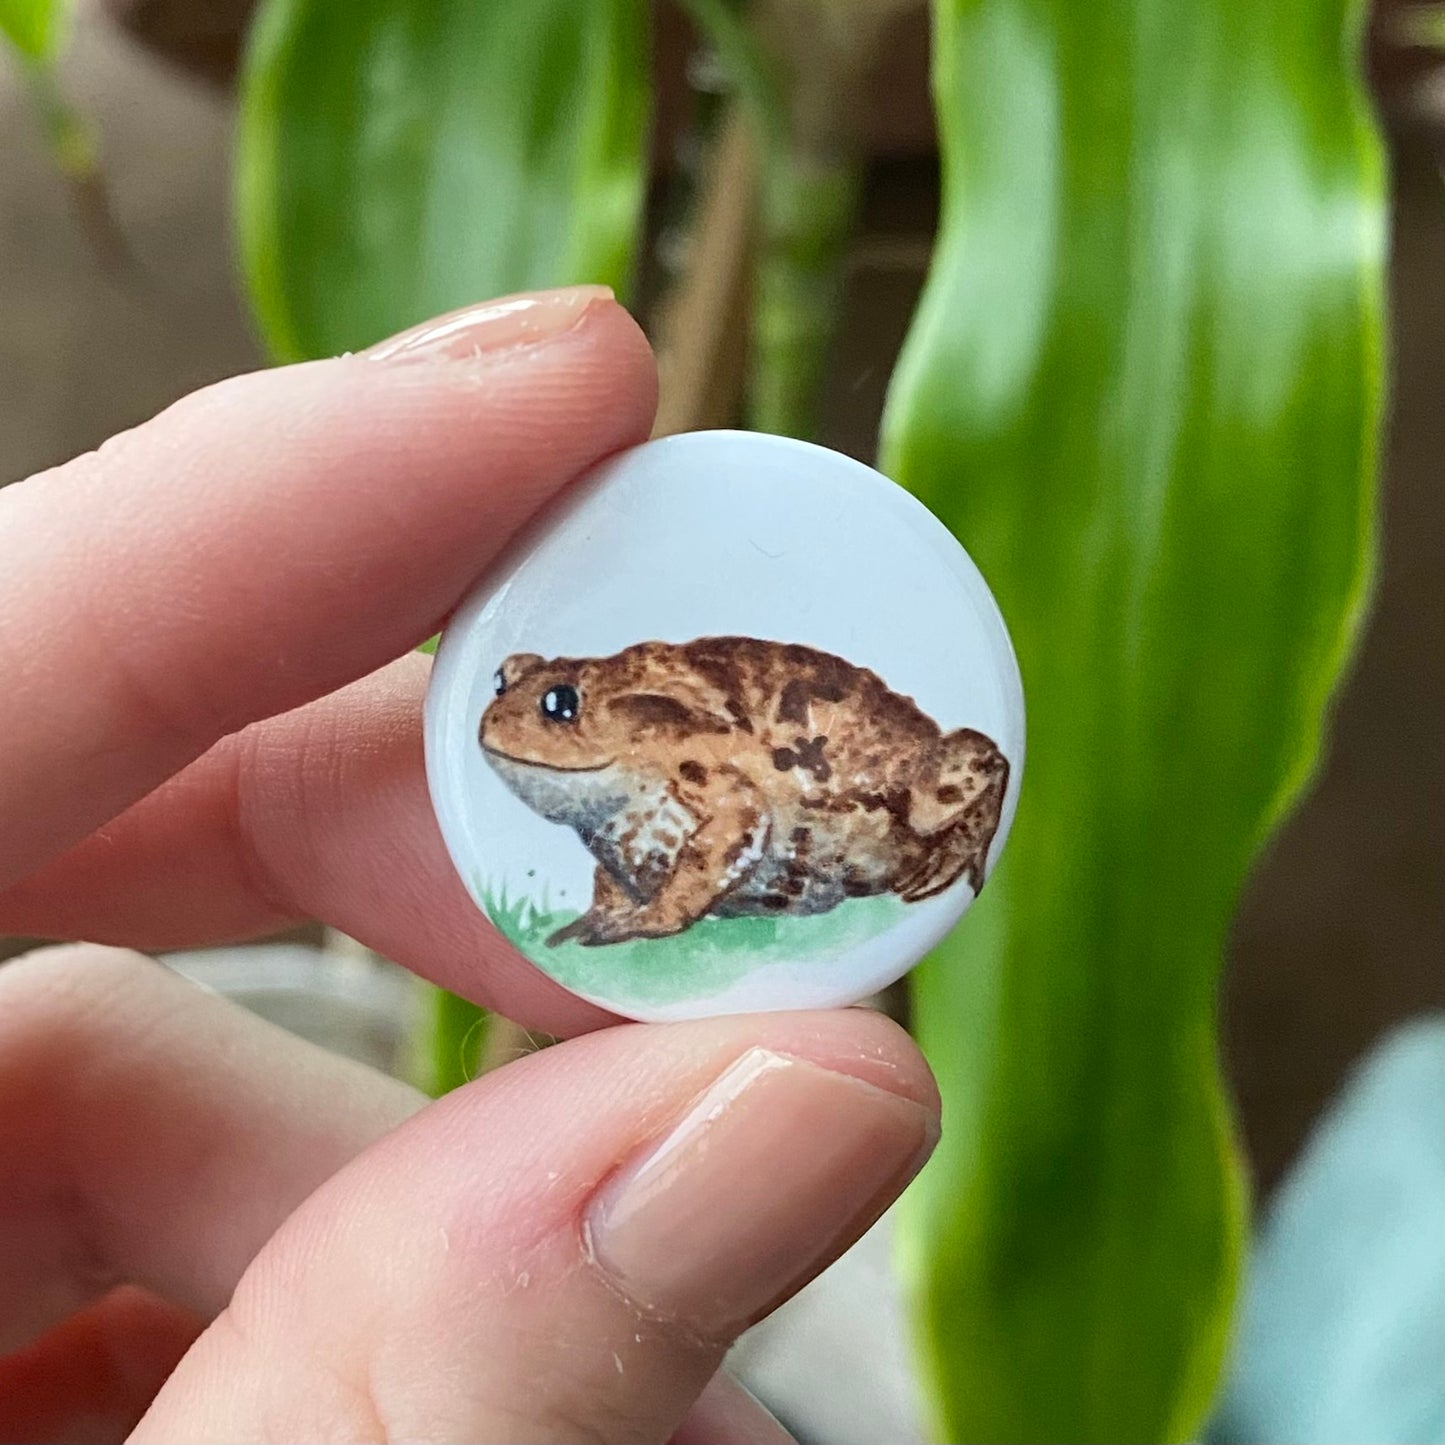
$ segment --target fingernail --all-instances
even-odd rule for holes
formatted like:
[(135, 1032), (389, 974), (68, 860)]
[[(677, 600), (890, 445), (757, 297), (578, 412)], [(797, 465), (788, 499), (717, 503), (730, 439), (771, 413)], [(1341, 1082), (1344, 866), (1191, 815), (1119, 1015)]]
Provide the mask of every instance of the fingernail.
[(723, 1334), (749, 1323), (805, 1281), (868, 1226), (922, 1165), (937, 1138), (937, 1120), (924, 1106), (847, 1075), (757, 1048), (742, 1056), (703, 1093), (663, 1138), (645, 1148), (605, 1183), (588, 1208), (584, 1226), (586, 1244), (594, 1261), (632, 1301), (649, 1312), (683, 1320), (703, 1334)]
[(604, 285), (585, 285), (515, 295), (475, 305), (429, 321), (372, 346), (362, 354), (371, 360), (389, 362), (416, 360), (467, 360), (479, 355), (534, 344), (574, 328), (594, 304), (613, 299), (613, 291)]

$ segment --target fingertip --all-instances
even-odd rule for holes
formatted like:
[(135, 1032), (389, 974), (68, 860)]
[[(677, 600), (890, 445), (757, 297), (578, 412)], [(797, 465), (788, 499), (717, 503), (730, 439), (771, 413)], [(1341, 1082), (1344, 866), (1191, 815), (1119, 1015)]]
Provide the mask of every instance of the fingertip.
[[(509, 459), (506, 469), (515, 479), (536, 480), (537, 488), (524, 494), (533, 507), (574, 478), (579, 454), (591, 463), (648, 437), (656, 411), (658, 379), (654, 355), (639, 322), (605, 288), (583, 287), (542, 294), (568, 304), (542, 308), (561, 311), (546, 328), (517, 332), (504, 308), (527, 298), (488, 303), (428, 323), (382, 347), (317, 363), (316, 385), (328, 391), (342, 375), (353, 417), (358, 409), (382, 427), (392, 407), (401, 406), (409, 422), (418, 401), (435, 414), (436, 424), (465, 429), (484, 417), (493, 427), (485, 457), (492, 470), (503, 460), (496, 447), (514, 440), (523, 449)], [(503, 311), (500, 336), (492, 330), (498, 310)], [(292, 366), (281, 373), (291, 378), (308, 369)]]
[(916, 1041), (901, 1024), (875, 1008), (856, 1007), (838, 1011), (838, 1015), (859, 1030), (859, 1050), (887, 1070), (888, 1080), (884, 1086), (922, 1105), (936, 1115), (941, 1111), (941, 1097), (936, 1077)]
[(789, 1011), (706, 1020), (672, 1026), (680, 1030), (707, 1032), (721, 1039), (749, 1040), (776, 1052), (846, 1074), (923, 1106), (937, 1115), (941, 1099), (934, 1075), (915, 1041), (902, 1026), (876, 1008), (860, 1006), (825, 1010)]
[(795, 1439), (766, 1407), (732, 1375), (724, 1370), (715, 1375), (677, 1431), (670, 1438), (669, 1445), (796, 1445)]
[(620, 391), (629, 401), (629, 422), (634, 440), (641, 442), (649, 433), (655, 418), (658, 396), (658, 374), (655, 356), (640, 323), (622, 304), (613, 299), (594, 303), (597, 345), (615, 360)]

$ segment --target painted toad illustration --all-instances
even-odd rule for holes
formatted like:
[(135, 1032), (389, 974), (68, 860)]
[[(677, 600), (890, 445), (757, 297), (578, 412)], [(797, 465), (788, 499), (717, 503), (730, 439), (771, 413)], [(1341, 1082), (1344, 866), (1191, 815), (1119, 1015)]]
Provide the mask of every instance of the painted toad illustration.
[(547, 939), (594, 945), (680, 933), (703, 916), (822, 914), (848, 898), (892, 892), (908, 903), (929, 898), (962, 878), (981, 890), (987, 853), (1000, 821), (1010, 765), (992, 739), (967, 727), (946, 733), (909, 698), (893, 693), (876, 673), (810, 647), (742, 637), (707, 637), (683, 644), (643, 641), (610, 657), (545, 659), (532, 653), (509, 656), (495, 675), (496, 696), (482, 716), (479, 739), (487, 761), (513, 793), (544, 818), (573, 828), (596, 860), (594, 895), (587, 911)]

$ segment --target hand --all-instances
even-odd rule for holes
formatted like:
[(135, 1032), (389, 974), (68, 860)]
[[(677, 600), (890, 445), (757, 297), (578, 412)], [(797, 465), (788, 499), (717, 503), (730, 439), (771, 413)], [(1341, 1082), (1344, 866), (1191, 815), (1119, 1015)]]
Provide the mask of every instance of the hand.
[(451, 869), (428, 806), (418, 722), (428, 663), (412, 653), (529, 514), (594, 461), (647, 435), (655, 393), (648, 348), (624, 311), (593, 290), (482, 309), (364, 355), (245, 376), (206, 390), (88, 456), (0, 492), (0, 932), (158, 949), (259, 935), (317, 916), (420, 973), (530, 1026), (575, 1037), (429, 1104), (404, 1086), (302, 1043), (132, 953), (93, 945), (52, 949), (0, 968), (0, 1439), (248, 1440), (753, 1441), (787, 1438), (717, 1367), (729, 1342), (851, 1243), (902, 1189), (937, 1137), (937, 1098), (925, 1065), (899, 1029), (864, 1011), (724, 1018), (674, 1026), (620, 1026), (533, 971), (483, 923)]

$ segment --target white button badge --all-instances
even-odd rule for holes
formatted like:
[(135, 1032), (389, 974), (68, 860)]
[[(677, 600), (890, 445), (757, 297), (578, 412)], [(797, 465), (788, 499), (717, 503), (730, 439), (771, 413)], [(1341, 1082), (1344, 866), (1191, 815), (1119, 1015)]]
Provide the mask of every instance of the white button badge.
[(984, 579), (951, 534), (913, 497), (869, 467), (808, 443), (744, 432), (701, 432), (650, 442), (601, 465), (509, 550), (454, 615), (439, 648), (426, 706), (426, 762), (434, 804), (453, 862), (485, 916), (535, 965), (575, 993), (624, 1016), (647, 1020), (854, 1003), (898, 978), (951, 928), (983, 886), (1008, 834), (1023, 771), (1024, 715), (1021, 681), (1005, 625)]

